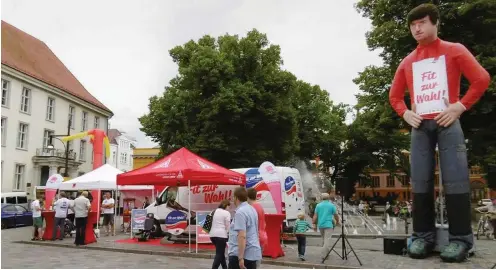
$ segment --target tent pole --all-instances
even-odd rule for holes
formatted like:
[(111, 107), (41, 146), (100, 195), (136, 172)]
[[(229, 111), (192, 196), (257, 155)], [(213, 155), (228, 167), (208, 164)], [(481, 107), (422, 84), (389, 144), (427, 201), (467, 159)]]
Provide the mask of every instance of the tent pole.
[(115, 235), (116, 219), (117, 209), (116, 211), (117, 205), (117, 196), (118, 186), (116, 186), (116, 192), (112, 191), (112, 198), (114, 198), (114, 207), (113, 224), (113, 229), (112, 234)]
[(155, 193), (155, 186), (153, 186), (152, 191), (152, 202), (155, 202), (156, 198)]
[(191, 183), (189, 179), (188, 182), (188, 207), (189, 219), (188, 224), (189, 222), (188, 231), (188, 236), (189, 240), (188, 241), (189, 253), (191, 253)]
[(101, 201), (100, 203), (101, 197), (100, 199), (101, 193), (100, 185), (99, 183), (99, 187), (98, 191), (99, 191), (98, 195), (98, 199), (97, 214), (97, 230), (99, 230), (100, 214), (100, 207)]

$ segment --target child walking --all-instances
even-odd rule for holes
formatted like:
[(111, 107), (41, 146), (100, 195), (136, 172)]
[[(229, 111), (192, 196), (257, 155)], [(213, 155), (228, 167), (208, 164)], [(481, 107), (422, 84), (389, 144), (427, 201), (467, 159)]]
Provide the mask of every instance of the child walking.
[(303, 212), (298, 214), (298, 219), (295, 224), (293, 230), (294, 233), (297, 239), (298, 245), (298, 256), (300, 260), (305, 261), (304, 254), (305, 256), (306, 242), (306, 236), (303, 234), (313, 227), (305, 220), (305, 216)]

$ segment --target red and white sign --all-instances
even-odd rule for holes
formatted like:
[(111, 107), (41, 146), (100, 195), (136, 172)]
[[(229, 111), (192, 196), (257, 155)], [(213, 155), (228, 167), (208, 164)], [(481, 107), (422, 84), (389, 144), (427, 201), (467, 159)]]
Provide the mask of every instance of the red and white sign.
[(430, 58), (415, 62), (412, 64), (413, 72), (414, 103), (416, 104), (416, 114), (423, 115), (442, 112), (446, 109), (445, 98), (449, 100), (449, 96), (446, 66), (446, 60), (444, 55), (437, 58)]

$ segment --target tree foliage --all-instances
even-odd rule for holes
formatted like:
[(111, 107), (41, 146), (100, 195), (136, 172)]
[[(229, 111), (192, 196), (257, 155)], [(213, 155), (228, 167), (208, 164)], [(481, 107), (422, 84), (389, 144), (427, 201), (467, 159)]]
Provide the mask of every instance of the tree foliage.
[(339, 133), (330, 132), (333, 128), (343, 126), (345, 114), (343, 105), (334, 105), (327, 92), (319, 87), (300, 81), (291, 73), (280, 68), (283, 62), (280, 53), (280, 47), (269, 43), (267, 36), (253, 29), (243, 38), (227, 34), (216, 39), (208, 35), (169, 50), (171, 57), (178, 66), (178, 75), (170, 81), (162, 96), (150, 98), (149, 113), (141, 117), (142, 131), (160, 144), (163, 154), (167, 154), (183, 146), (213, 161), (230, 168), (237, 167), (257, 166), (267, 159), (276, 164), (284, 164), (290, 162), (295, 158), (310, 159), (318, 155), (323, 155), (336, 144), (340, 144)]
[[(369, 163), (371, 167), (384, 166), (392, 171), (401, 170), (404, 165), (402, 160), (401, 149), (408, 149), (408, 137), (403, 134), (402, 130), (409, 127), (392, 111), (388, 101), (388, 92), (396, 69), (400, 61), (416, 47), (416, 42), (411, 36), (406, 22), (406, 18), (409, 11), (418, 5), (429, 1), (412, 0), (406, 1), (372, 0), (361, 0), (356, 5), (357, 10), (365, 17), (370, 19), (372, 23), (372, 30), (366, 34), (368, 47), (372, 50), (381, 50), (380, 55), (384, 62), (382, 66), (368, 66), (355, 80), (362, 92), (357, 96), (358, 101), (357, 108), (361, 111), (356, 120), (363, 132), (362, 136), (368, 141), (370, 149), (375, 154), (369, 157)], [(477, 58), (480, 62), (489, 72), (493, 78), (491, 85), (479, 103), (461, 117), (462, 126), (469, 141), (469, 156), (472, 163), (480, 164), (487, 168), (487, 164), (496, 163), (496, 122), (492, 119), (496, 119), (496, 90), (494, 82), (496, 67), (496, 2), (492, 0), (479, 0), (469, 1), (445, 0), (438, 4), (441, 13), (439, 37), (447, 41), (463, 43)], [(464, 78), (461, 88), (461, 97), (465, 94), (468, 88), (468, 83)], [(406, 95), (406, 102), (409, 107), (409, 97)]]

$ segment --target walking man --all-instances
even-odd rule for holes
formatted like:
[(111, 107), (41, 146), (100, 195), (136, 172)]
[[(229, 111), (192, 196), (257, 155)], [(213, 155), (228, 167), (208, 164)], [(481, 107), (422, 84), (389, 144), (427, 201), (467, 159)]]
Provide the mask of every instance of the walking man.
[[(324, 259), (327, 255), (330, 250), (330, 239), (332, 238), (332, 234), (334, 230), (334, 226), (339, 224), (339, 217), (336, 206), (330, 201), (330, 194), (326, 193), (321, 194), (322, 200), (316, 207), (313, 219), (314, 229), (315, 231), (319, 230), (322, 238), (322, 248), (323, 246), (322, 255), (322, 260), (324, 263)], [(334, 225), (334, 219), (337, 222)]]
[(87, 198), (88, 194), (88, 191), (83, 191), (79, 197), (74, 200), (74, 208), (76, 223), (76, 232), (75, 245), (77, 246), (81, 245), (85, 245), (85, 232), (87, 223), (88, 215), (89, 210), (91, 205), (89, 199)]
[(228, 253), (229, 259), (228, 269), (257, 269), (257, 261), (261, 261), (262, 257), (258, 233), (258, 215), (255, 209), (247, 203), (248, 196), (246, 188), (242, 187), (237, 187), (234, 191), (233, 199), (236, 210), (230, 226), (228, 245)]
[[(402, 60), (396, 72), (389, 96), (392, 107), (413, 128), (411, 134), (411, 176), (413, 192), (413, 240), (408, 251), (410, 258), (424, 258), (429, 255), (435, 246), (434, 176), (435, 163), (435, 148), (438, 143), (449, 224), (449, 244), (440, 255), (443, 261), (452, 262), (459, 262), (465, 259), (473, 244), (470, 213), (471, 213), (469, 176), (464, 135), (459, 120), (461, 114), (472, 107), (483, 94), (490, 82), (489, 75), (468, 50), (462, 44), (447, 42), (437, 38), (440, 13), (435, 5), (423, 4), (408, 12), (407, 21), (412, 35), (418, 43), (417, 48)], [(469, 80), (470, 87), (464, 97), (460, 100), (460, 78), (462, 74)], [(408, 88), (412, 104), (411, 111), (407, 107), (404, 100), (405, 88)]]
[(59, 240), (63, 240), (65, 235), (65, 221), (67, 216), (68, 210), (71, 207), (70, 202), (66, 197), (65, 191), (61, 191), (59, 195), (60, 198), (54, 203), (55, 213), (55, 221), (52, 234), (52, 241), (55, 241), (57, 234), (57, 228), (60, 228), (60, 231)]
[[(111, 193), (106, 191), (105, 196), (105, 197), (102, 203), (103, 215), (104, 215), (103, 224), (106, 228), (106, 234), (108, 237), (111, 231), (113, 237), (114, 235), (115, 237), (114, 224), (114, 205), (115, 203), (113, 198), (111, 198)], [(111, 230), (108, 230), (110, 226)]]

